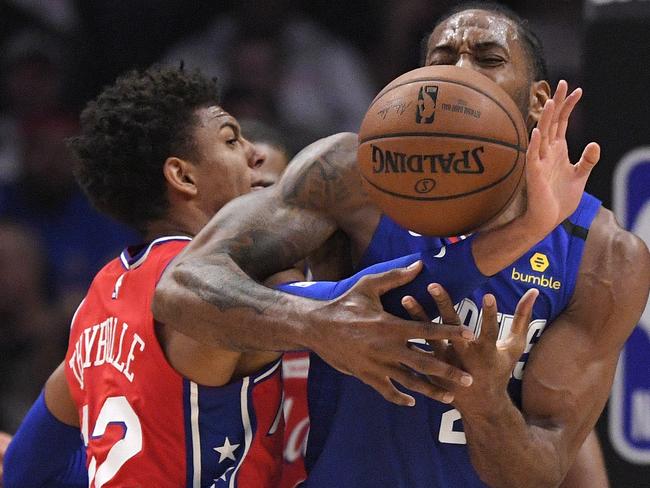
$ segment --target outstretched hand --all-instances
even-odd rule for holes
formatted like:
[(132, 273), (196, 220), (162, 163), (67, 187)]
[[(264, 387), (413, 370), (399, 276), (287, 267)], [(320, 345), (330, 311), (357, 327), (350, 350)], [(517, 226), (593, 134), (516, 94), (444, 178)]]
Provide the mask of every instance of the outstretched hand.
[(427, 320), (423, 321), (403, 320), (384, 311), (380, 299), (384, 293), (412, 281), (422, 269), (422, 263), (418, 261), (407, 268), (399, 268), (383, 273), (365, 276), (346, 293), (337, 299), (327, 303), (319, 314), (325, 322), (313, 327), (312, 332), (317, 337), (312, 348), (323, 360), (341, 372), (355, 376), (379, 392), (385, 399), (398, 405), (411, 406), (415, 404), (415, 398), (397, 389), (393, 382), (397, 382), (406, 388), (436, 400), (449, 403), (453, 398), (448, 391), (433, 384), (423, 375), (438, 378), (447, 383), (457, 386), (468, 386), (472, 381), (471, 377), (461, 369), (445, 363), (428, 352), (409, 347), (409, 339), (420, 338), (431, 341), (451, 340), (464, 342), (473, 339), (473, 333), (464, 327), (434, 324)]
[(527, 212), (527, 216), (541, 228), (550, 231), (574, 212), (579, 203), (590, 173), (600, 159), (600, 146), (592, 141), (584, 149), (580, 159), (575, 165), (569, 160), (566, 133), (570, 117), (582, 94), (582, 89), (578, 88), (574, 90), (567, 97), (568, 87), (567, 82), (561, 79), (552, 99), (547, 100), (536, 128), (532, 132), (526, 156)]
[[(525, 350), (527, 333), (533, 307), (539, 292), (534, 288), (528, 290), (518, 302), (509, 336), (502, 340), (498, 340), (499, 330), (496, 301), (493, 295), (487, 294), (483, 298), (482, 319), (480, 333), (477, 339), (472, 341), (446, 343), (441, 341), (431, 343), (435, 356), (469, 372), (474, 380), (471, 387), (460, 389), (441, 378), (430, 378), (430, 381), (442, 389), (449, 390), (454, 396), (453, 405), (464, 413), (489, 411), (491, 399), (497, 402), (507, 397), (507, 385), (516, 364)], [(447, 292), (439, 284), (432, 284), (427, 288), (438, 308), (441, 321), (445, 324), (461, 327), (461, 321)], [(421, 320), (427, 317), (423, 309), (413, 297), (407, 295), (402, 302), (409, 314), (416, 320)]]

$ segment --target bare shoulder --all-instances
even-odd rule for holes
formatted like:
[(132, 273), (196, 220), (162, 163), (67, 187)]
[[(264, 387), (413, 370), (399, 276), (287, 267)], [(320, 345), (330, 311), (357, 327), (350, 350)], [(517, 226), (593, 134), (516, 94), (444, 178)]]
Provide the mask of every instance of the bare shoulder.
[(601, 208), (589, 230), (573, 296), (569, 304), (546, 330), (532, 352), (525, 369), (523, 385), (524, 411), (547, 417), (551, 415), (570, 423), (585, 426), (584, 434), (591, 428), (590, 419), (585, 423), (586, 405), (596, 406), (591, 414), (594, 423), (608, 394), (620, 350), (636, 325), (646, 305), (650, 286), (650, 254), (644, 242), (620, 226), (611, 211)]
[(590, 229), (586, 242), (584, 254), (579, 273), (574, 296), (569, 310), (571, 314), (576, 314), (593, 319), (588, 321), (580, 321), (594, 328), (607, 327), (607, 335), (613, 339), (625, 340), (637, 322), (645, 306), (650, 288), (650, 253), (645, 243), (639, 238), (619, 225), (611, 211), (601, 208)]
[(581, 268), (598, 267), (603, 272), (618, 274), (630, 273), (639, 277), (647, 285), (650, 279), (650, 253), (644, 241), (632, 233), (622, 228), (611, 211), (605, 208), (601, 208), (590, 229), (586, 243), (584, 260)]
[(46, 382), (45, 387), (45, 402), (49, 411), (60, 421), (68, 425), (79, 427), (78, 413), (69, 390), (65, 374), (65, 360), (55, 370)]

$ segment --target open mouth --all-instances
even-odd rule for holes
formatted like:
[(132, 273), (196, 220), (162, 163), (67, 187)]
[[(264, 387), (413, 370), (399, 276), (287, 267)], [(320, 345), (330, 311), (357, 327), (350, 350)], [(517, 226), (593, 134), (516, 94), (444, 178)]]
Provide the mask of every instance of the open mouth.
[(251, 190), (254, 191), (260, 190), (268, 187), (272, 185), (274, 183), (266, 181), (261, 181), (263, 182), (256, 182), (251, 185)]

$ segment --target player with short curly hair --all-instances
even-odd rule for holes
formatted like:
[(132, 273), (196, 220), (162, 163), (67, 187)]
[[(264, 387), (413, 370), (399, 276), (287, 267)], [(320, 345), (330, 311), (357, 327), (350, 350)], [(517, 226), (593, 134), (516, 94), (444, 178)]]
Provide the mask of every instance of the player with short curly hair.
[[(196, 159), (198, 150), (193, 131), (199, 122), (196, 108), (219, 106), (219, 92), (216, 80), (205, 79), (198, 71), (188, 72), (178, 69), (152, 68), (144, 76), (135, 70), (120, 77), (85, 108), (81, 115), (82, 132), (79, 136), (71, 139), (69, 143), (80, 163), (74, 168), (77, 181), (91, 201), (98, 209), (143, 232), (151, 221), (161, 218), (169, 208), (164, 175), (160, 171), (162, 164), (170, 154), (189, 159)], [(146, 205), (134, 205), (134, 202), (146, 202)]]
[[(216, 83), (197, 72), (154, 67), (143, 72), (131, 71), (109, 86), (81, 113), (82, 132), (70, 142), (79, 161), (74, 173), (90, 200), (102, 211), (142, 232), (143, 244), (127, 248), (98, 273), (73, 318), (66, 359), (52, 375), (5, 454), (4, 486), (106, 486), (209, 486), (219, 480), (239, 486), (274, 486), (280, 475), (283, 438), (281, 377), (278, 352), (238, 351), (204, 345), (154, 320), (150, 308), (155, 285), (166, 266), (225, 203), (251, 190), (251, 169), (263, 162), (262, 157), (242, 135), (237, 120), (219, 106)], [(79, 446), (80, 429), (86, 449)]]

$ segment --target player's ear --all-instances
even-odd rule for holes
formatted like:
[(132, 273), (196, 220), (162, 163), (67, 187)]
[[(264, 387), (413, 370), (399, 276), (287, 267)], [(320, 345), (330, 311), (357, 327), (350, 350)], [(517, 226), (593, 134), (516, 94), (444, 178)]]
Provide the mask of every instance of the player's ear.
[(188, 196), (195, 196), (198, 192), (194, 171), (197, 167), (188, 161), (177, 157), (168, 157), (165, 161), (163, 167), (163, 173), (167, 182), (172, 189)]
[(531, 82), (529, 97), (529, 110), (526, 122), (529, 133), (535, 127), (541, 115), (542, 110), (546, 102), (551, 96), (551, 91), (549, 83), (545, 80)]

